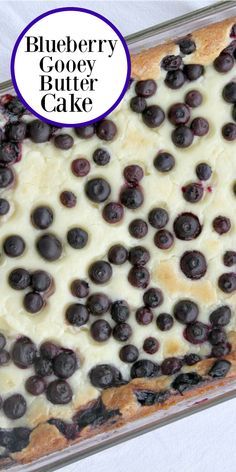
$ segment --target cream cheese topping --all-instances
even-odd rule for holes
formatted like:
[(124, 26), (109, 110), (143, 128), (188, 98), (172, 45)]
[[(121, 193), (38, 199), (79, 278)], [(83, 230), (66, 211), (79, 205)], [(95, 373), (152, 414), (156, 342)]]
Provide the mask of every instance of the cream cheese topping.
[[(179, 149), (172, 143), (171, 134), (173, 127), (167, 118), (159, 128), (151, 129), (144, 125), (141, 115), (132, 112), (129, 105), (131, 97), (135, 95), (134, 83), (123, 100), (111, 116), (118, 129), (117, 137), (110, 143), (102, 142), (95, 136), (86, 141), (76, 136), (73, 130), (68, 131), (74, 138), (74, 146), (67, 151), (57, 149), (52, 142), (36, 144), (27, 139), (23, 143), (21, 161), (15, 165), (16, 185), (1, 194), (10, 201), (11, 212), (0, 219), (0, 244), (8, 235), (18, 234), (24, 238), (26, 245), (25, 253), (20, 258), (9, 258), (1, 251), (0, 267), (1, 273), (0, 330), (7, 338), (7, 349), (19, 335), (29, 336), (38, 346), (44, 341), (49, 340), (74, 350), (80, 359), (81, 367), (68, 380), (73, 390), (73, 402), (64, 406), (53, 405), (47, 401), (46, 396), (34, 397), (28, 394), (24, 387), (25, 380), (34, 372), (33, 367), (23, 370), (16, 367), (13, 362), (0, 368), (0, 391), (3, 398), (17, 392), (23, 393), (27, 402), (26, 415), (14, 422), (14, 426), (25, 425), (34, 426), (50, 417), (71, 418), (74, 409), (99, 395), (99, 391), (91, 385), (88, 374), (91, 368), (100, 363), (114, 364), (119, 369), (125, 379), (129, 379), (130, 365), (122, 362), (119, 357), (119, 350), (125, 344), (117, 341), (112, 337), (104, 343), (96, 343), (89, 334), (89, 325), (98, 318), (90, 315), (89, 323), (78, 329), (65, 322), (65, 311), (69, 304), (79, 302), (71, 295), (70, 284), (75, 278), (88, 279), (91, 293), (104, 291), (113, 301), (123, 299), (129, 303), (132, 312), (128, 321), (134, 330), (128, 343), (137, 346), (140, 351), (139, 359), (148, 358), (159, 363), (166, 357), (184, 355), (192, 351), (207, 356), (210, 351), (210, 344), (192, 345), (182, 337), (184, 326), (175, 321), (171, 331), (161, 332), (155, 322), (157, 314), (164, 312), (172, 314), (175, 301), (188, 297), (199, 305), (199, 320), (208, 323), (210, 312), (224, 302), (230, 305), (234, 313), (236, 294), (227, 295), (218, 288), (217, 281), (221, 273), (229, 271), (223, 264), (222, 256), (226, 250), (235, 250), (236, 242), (235, 230), (236, 220), (234, 208), (236, 201), (232, 188), (236, 174), (235, 142), (229, 142), (223, 139), (220, 128), (231, 120), (231, 106), (222, 99), (222, 88), (236, 76), (235, 68), (226, 74), (218, 74), (212, 66), (208, 66), (201, 78), (174, 91), (166, 87), (162, 76), (157, 82), (158, 86), (156, 94), (148, 100), (148, 104), (158, 104), (166, 113), (173, 103), (182, 102), (188, 90), (197, 89), (203, 94), (203, 101), (200, 107), (191, 110), (191, 119), (200, 116), (209, 120), (210, 132), (202, 138), (195, 137), (192, 145), (186, 149)], [(135, 319), (135, 310), (143, 305), (143, 290), (132, 287), (126, 279), (131, 266), (128, 262), (120, 266), (113, 266), (113, 275), (110, 281), (103, 286), (94, 285), (88, 278), (88, 267), (95, 260), (106, 259), (109, 248), (118, 242), (129, 248), (141, 244), (150, 250), (151, 257), (147, 267), (151, 274), (150, 287), (158, 287), (163, 291), (164, 303), (154, 311), (154, 321), (146, 326), (139, 326)], [(115, 225), (109, 225), (102, 217), (103, 204), (94, 204), (86, 197), (84, 189), (86, 181), (94, 177), (103, 177), (111, 184), (111, 194), (108, 201), (117, 201), (124, 181), (123, 170), (127, 164), (138, 164), (144, 169), (144, 177), (141, 183), (144, 194), (144, 203), (138, 210), (126, 210), (123, 220)], [(182, 241), (175, 238), (173, 247), (166, 251), (158, 249), (153, 242), (155, 231), (150, 225), (147, 236), (140, 241), (131, 237), (128, 230), (129, 223), (137, 217), (147, 220), (148, 212), (157, 205), (167, 209), (170, 219), (166, 228), (173, 232), (173, 222), (177, 215), (183, 212), (191, 212), (197, 215), (203, 227), (201, 234), (193, 241)], [(46, 307), (39, 314), (31, 315), (23, 309), (23, 292), (12, 290), (8, 283), (8, 275), (15, 267), (23, 267), (28, 270), (44, 269), (53, 276), (55, 283), (55, 292), (48, 300)], [(63, 245), (63, 252), (60, 259), (50, 263), (41, 258), (35, 247), (35, 241), (42, 232), (32, 227), (30, 215), (35, 206), (46, 204), (54, 210), (54, 221), (49, 230), (60, 239)], [(194, 167), (201, 162), (206, 162), (212, 167), (213, 173), (210, 181), (203, 183), (205, 189), (203, 198), (199, 203), (191, 204), (184, 200), (181, 189), (186, 184), (197, 180)], [(206, 275), (197, 282), (186, 278), (179, 268), (180, 257), (185, 250), (200, 250), (205, 255), (208, 265)], [(74, 226), (80, 226), (88, 232), (89, 240), (85, 248), (76, 250), (69, 246), (66, 240), (67, 231)], [(153, 164), (154, 158), (159, 150), (169, 151), (175, 158), (176, 164), (173, 170), (166, 174), (158, 173)], [(80, 179), (71, 173), (71, 161), (79, 157), (85, 157), (91, 162), (90, 174)], [(220, 236), (212, 229), (212, 221), (218, 214), (231, 218), (231, 229), (227, 234)], [(108, 149), (111, 156), (109, 164), (103, 167), (97, 166), (92, 159), (92, 154), (98, 146)], [(77, 197), (77, 204), (72, 210), (61, 206), (59, 195), (64, 190), (71, 190)], [(142, 348), (144, 339), (149, 336), (157, 337), (161, 347), (155, 355), (147, 355)], [(6, 428), (13, 424), (0, 409), (0, 427)], [(226, 331), (235, 330), (235, 315), (233, 317)], [(110, 313), (101, 317), (114, 326)]]

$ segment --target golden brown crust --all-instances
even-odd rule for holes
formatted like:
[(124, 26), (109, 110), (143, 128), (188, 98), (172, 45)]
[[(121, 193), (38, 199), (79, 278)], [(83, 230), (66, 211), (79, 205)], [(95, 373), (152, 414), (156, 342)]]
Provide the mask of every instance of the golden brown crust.
[[(231, 367), (225, 378), (216, 380), (211, 379), (207, 374), (217, 359), (206, 359), (191, 367), (186, 368), (184, 372), (189, 372), (193, 371), (204, 377), (204, 381), (197, 387), (191, 389), (182, 394), (171, 389), (171, 384), (176, 376), (164, 376), (149, 379), (145, 378), (141, 378), (134, 379), (126, 385), (116, 388), (111, 388), (103, 391), (101, 395), (101, 399), (107, 410), (119, 410), (120, 414), (103, 424), (96, 427), (92, 426), (86, 426), (75, 440), (69, 441), (63, 436), (56, 427), (47, 423), (41, 424), (35, 428), (31, 434), (29, 444), (24, 450), (10, 455), (16, 462), (28, 463), (52, 452), (63, 449), (68, 445), (78, 443), (97, 434), (120, 428), (129, 421), (133, 421), (144, 417), (149, 416), (155, 412), (175, 406), (187, 400), (197, 398), (206, 399), (210, 392), (226, 386), (236, 377), (236, 350), (224, 358), (231, 362)], [(151, 406), (142, 406), (137, 400), (135, 392), (143, 390), (156, 392), (168, 390), (171, 390), (171, 396), (163, 403), (155, 404)], [(229, 339), (236, 347), (236, 333), (231, 333)], [(83, 410), (91, 406), (90, 402), (78, 411)]]
[[(213, 24), (201, 29), (192, 32), (191, 36), (196, 43), (196, 51), (187, 57), (191, 59), (191, 63), (199, 63), (203, 65), (210, 64), (229, 43), (229, 35), (231, 27), (236, 21), (236, 17), (233, 17), (222, 22)], [(147, 79), (155, 77), (158, 78), (160, 74), (161, 68), (160, 66), (162, 58), (170, 54), (179, 54), (179, 48), (174, 41), (162, 44), (136, 54), (132, 55), (132, 77), (139, 79)]]
[[(187, 391), (182, 395), (172, 389), (171, 396), (162, 404), (157, 404), (150, 406), (141, 406), (135, 394), (136, 390), (150, 390), (156, 392), (170, 388), (173, 378), (165, 376), (149, 379), (134, 379), (126, 385), (116, 388), (111, 388), (102, 392), (101, 399), (107, 410), (119, 410), (120, 414), (104, 424), (96, 427), (88, 426), (83, 429), (77, 439), (69, 442), (59, 431), (56, 427), (47, 423), (39, 424), (30, 435), (30, 444), (20, 452), (11, 454), (12, 459), (17, 462), (28, 463), (52, 452), (63, 449), (70, 444), (76, 443), (100, 433), (119, 428), (126, 423), (149, 415), (160, 410), (167, 409), (191, 398), (198, 397), (206, 397), (212, 391), (224, 387), (236, 377), (236, 332), (231, 332), (229, 338), (233, 349), (230, 355), (224, 357), (232, 363), (231, 368), (225, 378), (217, 380), (213, 380), (207, 375), (211, 367), (217, 359), (206, 359), (191, 367), (185, 368), (185, 371), (193, 371), (206, 378), (199, 386)], [(197, 49), (190, 57), (192, 63), (209, 64), (229, 42), (229, 32), (232, 26), (236, 21), (236, 17), (193, 32), (191, 37), (196, 41)], [(160, 76), (160, 62), (165, 55), (178, 53), (179, 49), (175, 42), (160, 45), (132, 56), (132, 77), (144, 79), (156, 77)], [(173, 277), (167, 267), (163, 267), (159, 264), (155, 275), (160, 281), (160, 277), (168, 279), (167, 287), (174, 283), (177, 291), (186, 295), (194, 295), (203, 302), (206, 298), (215, 301), (216, 295), (212, 287), (203, 282), (194, 287), (191, 282), (188, 286), (182, 282), (176, 285), (177, 277)], [(8, 464), (9, 459), (2, 459), (0, 465)], [(81, 408), (89, 407), (91, 402)], [(173, 286), (169, 287), (173, 294)]]

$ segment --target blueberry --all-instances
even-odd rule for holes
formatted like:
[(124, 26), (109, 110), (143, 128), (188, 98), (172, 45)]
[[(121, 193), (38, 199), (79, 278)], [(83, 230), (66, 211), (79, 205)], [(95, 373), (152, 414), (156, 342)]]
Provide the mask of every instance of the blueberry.
[(87, 244), (88, 240), (88, 233), (84, 229), (77, 227), (73, 227), (75, 228), (71, 228), (67, 233), (67, 241), (72, 248), (76, 249), (80, 249), (84, 248)]
[(53, 212), (50, 207), (44, 206), (39, 206), (32, 212), (31, 216), (31, 220), (34, 226), (38, 229), (47, 229), (53, 222)]
[(228, 343), (223, 342), (213, 346), (211, 352), (210, 356), (213, 357), (220, 358), (225, 356), (229, 354), (231, 350), (231, 345)]
[(166, 250), (172, 247), (174, 240), (173, 234), (169, 231), (165, 229), (160, 229), (162, 230), (157, 231), (154, 237), (154, 242), (155, 244), (159, 249)]
[(166, 71), (171, 71), (180, 69), (180, 68), (182, 65), (182, 59), (180, 55), (168, 55), (164, 57), (161, 62), (161, 67)]
[(169, 220), (169, 216), (166, 210), (162, 208), (158, 208), (158, 207), (153, 209), (149, 212), (148, 219), (149, 223), (155, 228), (157, 229), (161, 229), (165, 227), (167, 224)]
[(100, 316), (108, 312), (111, 303), (109, 298), (103, 293), (95, 293), (91, 295), (90, 295), (87, 300), (87, 307), (90, 312), (94, 315), (100, 315)]
[(109, 323), (105, 320), (98, 320), (93, 323), (92, 324), (90, 328), (91, 335), (94, 340), (98, 342), (104, 342), (108, 340), (111, 335), (112, 330)]
[(161, 371), (160, 366), (156, 363), (149, 360), (143, 359), (134, 363), (131, 369), (131, 378), (139, 378), (156, 377), (160, 375)]
[(107, 141), (110, 141), (114, 139), (117, 133), (117, 128), (114, 122), (110, 120), (106, 119), (103, 119), (103, 120), (99, 122), (96, 128), (96, 133), (99, 139)]
[(28, 287), (31, 283), (31, 277), (28, 271), (22, 268), (17, 268), (12, 271), (9, 275), (8, 280), (9, 284), (13, 289), (18, 290), (23, 290)]
[(59, 347), (52, 342), (50, 341), (46, 341), (40, 345), (40, 353), (43, 358), (51, 360), (59, 353), (60, 349)]
[(35, 371), (38, 376), (43, 377), (51, 376), (53, 373), (52, 363), (51, 360), (42, 357), (38, 357), (40, 358), (37, 358), (34, 364)]
[(17, 160), (20, 152), (19, 144), (12, 142), (3, 142), (0, 146), (0, 164), (4, 165), (5, 166), (14, 164)]
[(141, 246), (136, 246), (132, 248), (131, 248), (129, 252), (129, 261), (132, 265), (139, 266), (143, 266), (147, 264), (147, 263), (150, 259), (150, 254), (148, 250), (145, 247)]
[(207, 265), (206, 260), (204, 255), (199, 251), (193, 250), (195, 251), (188, 251), (184, 253), (180, 260), (180, 268), (187, 278), (189, 278), (193, 280), (197, 280), (203, 277), (205, 274), (207, 270)]
[(149, 337), (145, 339), (143, 345), (143, 350), (147, 353), (151, 355), (156, 353), (158, 350), (160, 345), (157, 339), (153, 337)]
[(4, 216), (5, 215), (9, 212), (10, 209), (10, 205), (8, 201), (4, 198), (0, 198), (0, 216)]
[(4, 188), (4, 189), (8, 187), (13, 183), (14, 179), (14, 175), (11, 169), (0, 166), (0, 188)]
[(191, 39), (191, 37), (187, 36), (183, 38), (179, 40), (178, 40), (177, 44), (179, 45), (180, 50), (182, 54), (187, 55), (192, 54), (196, 49), (196, 45), (194, 41), (194, 40)]
[(176, 237), (181, 240), (188, 241), (192, 240), (198, 237), (201, 232), (202, 228), (202, 227), (197, 216), (191, 213), (181, 213), (174, 221), (174, 226), (173, 224), (175, 235)]
[(133, 112), (138, 113), (142, 113), (145, 109), (147, 105), (146, 101), (144, 97), (134, 96), (130, 101), (130, 107)]
[(151, 308), (155, 308), (159, 306), (163, 303), (163, 294), (161, 290), (157, 288), (150, 288), (144, 293), (143, 297), (143, 299), (145, 306), (147, 306)]
[(166, 77), (164, 81), (167, 87), (174, 90), (177, 89), (181, 88), (185, 82), (185, 76), (182, 70), (178, 69), (179, 70), (168, 71), (166, 75)]
[(183, 364), (182, 360), (176, 357), (171, 357), (167, 358), (163, 361), (161, 366), (162, 374), (165, 375), (173, 375), (178, 372), (182, 368)]
[(141, 80), (136, 83), (135, 87), (135, 91), (137, 95), (142, 97), (147, 98), (154, 95), (157, 89), (157, 85), (155, 81), (153, 79), (149, 79), (147, 80)]
[(54, 235), (50, 234), (43, 234), (37, 241), (36, 246), (39, 253), (43, 258), (51, 262), (56, 260), (60, 258), (62, 253), (62, 247), (61, 243)]
[(226, 251), (223, 257), (223, 263), (228, 267), (230, 267), (236, 264), (236, 252), (234, 251)]
[(211, 368), (208, 374), (210, 376), (213, 378), (222, 378), (226, 376), (229, 371), (231, 367), (231, 363), (229, 361), (225, 360), (219, 360), (215, 362)]
[(122, 190), (120, 196), (120, 200), (123, 205), (129, 209), (136, 209), (140, 207), (143, 203), (144, 199), (142, 191), (140, 188), (133, 188), (127, 187)]
[(196, 303), (188, 299), (183, 299), (185, 300), (181, 300), (174, 305), (174, 315), (175, 317), (180, 323), (185, 324), (193, 323), (197, 319), (199, 312), (199, 311), (198, 307)]
[(206, 341), (207, 341), (209, 330), (208, 326), (202, 323), (203, 322), (196, 321), (196, 322), (188, 324), (184, 332), (184, 335), (187, 340), (188, 341), (193, 344), (200, 344)]
[(219, 344), (226, 343), (227, 339), (227, 337), (226, 333), (222, 328), (218, 327), (214, 327), (209, 333), (208, 338), (209, 342), (214, 346)]
[(123, 323), (128, 320), (129, 314), (129, 307), (126, 301), (122, 300), (118, 300), (114, 302), (113, 302), (111, 306), (111, 311), (110, 309), (112, 319), (117, 323)]
[(53, 380), (47, 387), (46, 394), (48, 401), (49, 401), (54, 404), (67, 404), (72, 400), (72, 396), (73, 394), (70, 385), (64, 380)]
[(116, 265), (120, 265), (125, 263), (127, 261), (128, 257), (128, 253), (127, 249), (123, 246), (119, 244), (116, 244), (109, 249), (108, 254), (108, 258), (109, 262)]
[(103, 210), (102, 215), (105, 221), (110, 224), (114, 224), (120, 222), (122, 219), (124, 215), (124, 211), (123, 207), (120, 203), (114, 202), (110, 202), (104, 206)]
[(162, 313), (158, 315), (156, 321), (157, 327), (162, 331), (167, 331), (173, 327), (174, 321), (173, 317), (170, 314), (166, 313)]
[(29, 123), (27, 128), (28, 134), (31, 140), (36, 143), (42, 143), (48, 141), (50, 137), (51, 132), (51, 128), (48, 124), (41, 121), (37, 119), (35, 119)]
[(155, 158), (153, 164), (154, 162), (154, 166), (158, 171), (163, 173), (171, 171), (174, 168), (175, 164), (175, 160), (172, 154), (171, 154), (167, 152), (159, 152)]
[(34, 344), (29, 338), (25, 337), (20, 337), (22, 338), (17, 339), (13, 345), (12, 352), (12, 359), (14, 363), (17, 367), (25, 369), (26, 368), (33, 364), (35, 360), (37, 352), (36, 346)]
[(108, 151), (104, 149), (100, 148), (99, 148), (95, 150), (93, 154), (93, 160), (96, 164), (100, 166), (104, 166), (108, 164), (110, 161), (110, 155)]
[(139, 356), (139, 352), (136, 346), (132, 345), (129, 344), (124, 346), (120, 349), (119, 356), (122, 361), (126, 363), (131, 363), (135, 362), (138, 358)]
[(143, 121), (147, 127), (151, 128), (155, 128), (160, 126), (163, 122), (165, 118), (165, 114), (162, 108), (157, 105), (151, 105), (146, 107), (142, 114)]
[(200, 117), (195, 117), (197, 118), (194, 118), (190, 125), (191, 129), (196, 136), (203, 136), (207, 134), (209, 130), (209, 125), (208, 121), (204, 118)]
[(182, 188), (183, 196), (186, 201), (190, 203), (195, 203), (199, 202), (202, 198), (204, 193), (204, 190), (201, 184), (194, 182), (192, 182)]
[(10, 355), (5, 349), (1, 349), (3, 350), (0, 350), (0, 366), (2, 366), (8, 364), (10, 360)]
[(225, 85), (222, 92), (224, 100), (229, 103), (236, 103), (236, 82), (234, 82), (232, 81)]
[(84, 158), (78, 158), (74, 160), (73, 159), (71, 166), (72, 173), (77, 177), (83, 177), (87, 175), (89, 173), (90, 169), (90, 164), (88, 160)]
[(198, 64), (188, 64), (184, 65), (183, 71), (188, 80), (192, 81), (196, 80), (204, 74), (204, 68), (202, 65)]
[(199, 91), (195, 90), (191, 90), (186, 94), (185, 99), (186, 104), (192, 108), (195, 108), (201, 105), (202, 101), (203, 100), (202, 95)]
[(130, 325), (126, 323), (118, 323), (113, 329), (113, 337), (118, 341), (125, 342), (129, 339), (132, 334), (132, 329)]
[(222, 73), (226, 73), (232, 69), (234, 65), (234, 59), (231, 54), (224, 52), (223, 52), (214, 60), (213, 65), (217, 72)]
[(58, 134), (54, 139), (54, 143), (55, 147), (56, 147), (63, 150), (67, 150), (73, 147), (74, 141), (73, 137), (68, 134)]
[(207, 164), (205, 163), (201, 163), (196, 166), (196, 174), (199, 179), (199, 180), (204, 181), (209, 180), (212, 174), (212, 170), (210, 166)]
[(89, 270), (89, 276), (92, 281), (96, 284), (103, 284), (109, 281), (112, 276), (112, 268), (110, 264), (108, 262), (100, 260), (95, 262), (90, 265)]
[(25, 310), (30, 313), (33, 314), (40, 312), (42, 308), (43, 308), (45, 303), (44, 300), (40, 294), (36, 292), (30, 292), (26, 294), (24, 298), (23, 303)]
[(151, 323), (153, 319), (153, 314), (149, 307), (144, 307), (146, 306), (138, 308), (135, 315), (137, 323), (141, 325), (147, 325)]
[(222, 135), (224, 139), (228, 141), (232, 141), (236, 140), (236, 124), (234, 123), (226, 123), (222, 128)]
[(17, 257), (23, 254), (23, 253), (25, 249), (25, 243), (23, 239), (23, 238), (18, 235), (12, 235), (8, 237), (7, 237), (4, 242), (3, 247), (5, 254), (10, 257)]
[(143, 169), (138, 165), (129, 165), (124, 168), (124, 170), (123, 174), (126, 181), (132, 184), (138, 184), (142, 179), (144, 175)]
[(223, 216), (219, 216), (215, 218), (214, 219), (212, 224), (215, 231), (220, 235), (227, 233), (231, 228), (231, 223), (229, 218)]
[(191, 129), (184, 125), (180, 125), (173, 131), (171, 136), (172, 138), (173, 143), (178, 147), (180, 148), (184, 148), (188, 147), (192, 144), (194, 137), (193, 131)]
[(227, 47), (223, 49), (221, 53), (224, 54), (229, 54), (233, 57), (235, 57), (236, 45), (236, 40), (234, 40), (230, 42)]
[(26, 413), (27, 407), (26, 401), (24, 397), (20, 394), (14, 394), (4, 400), (3, 405), (3, 410), (6, 416), (10, 419), (15, 420), (21, 418)]
[(92, 384), (94, 387), (103, 389), (119, 385), (120, 381), (121, 383), (122, 378), (121, 374), (118, 369), (111, 365), (107, 364), (101, 364), (92, 368), (89, 373), (90, 380)]
[(148, 231), (148, 227), (147, 223), (143, 220), (139, 218), (136, 219), (131, 221), (131, 222), (129, 225), (129, 232), (131, 236), (137, 239), (139, 239), (143, 238), (147, 235)]
[(85, 192), (88, 198), (92, 201), (96, 203), (101, 203), (108, 199), (109, 196), (111, 192), (111, 188), (110, 185), (105, 179), (101, 178), (95, 178), (88, 181), (87, 182), (85, 186)]
[(131, 285), (137, 288), (141, 288), (143, 289), (147, 287), (149, 283), (150, 277), (150, 275), (148, 271), (145, 267), (139, 266), (133, 266), (129, 272), (128, 276), (128, 280)]
[(73, 296), (80, 298), (85, 298), (88, 296), (89, 292), (89, 285), (85, 280), (79, 279), (75, 279), (71, 284), (71, 292)]
[(33, 272), (31, 276), (31, 285), (33, 289), (34, 290), (38, 292), (46, 292), (50, 288), (52, 283), (52, 279), (51, 275), (47, 272), (42, 270), (38, 270), (34, 272)]
[(6, 102), (5, 106), (6, 110), (14, 115), (18, 115), (21, 116), (25, 111), (26, 110), (24, 106), (16, 96), (12, 96), (10, 100)]
[(77, 362), (75, 354), (71, 352), (62, 352), (56, 356), (53, 360), (53, 366), (54, 374), (58, 377), (64, 379), (66, 379), (72, 376), (77, 368)]
[(95, 133), (95, 126), (94, 124), (90, 124), (90, 125), (82, 127), (78, 127), (74, 129), (77, 136), (84, 139), (88, 139), (92, 137)]
[(25, 384), (25, 388), (27, 392), (34, 396), (37, 396), (41, 394), (45, 391), (46, 386), (44, 380), (39, 376), (35, 375), (28, 378)]
[(65, 315), (68, 322), (70, 324), (74, 326), (79, 327), (87, 323), (89, 319), (89, 314), (88, 309), (84, 305), (78, 303), (74, 304), (70, 304), (66, 311), (66, 315)]
[(229, 273), (225, 273), (220, 276), (218, 280), (218, 285), (221, 290), (225, 293), (231, 293), (235, 291), (236, 289), (236, 273), (231, 272)]
[(178, 375), (172, 383), (171, 386), (176, 390), (182, 395), (187, 391), (197, 385), (203, 380), (201, 376), (195, 372), (190, 372), (186, 373), (183, 373)]
[(189, 108), (186, 104), (182, 103), (177, 103), (173, 105), (169, 108), (168, 114), (168, 118), (170, 122), (174, 125), (186, 124), (189, 121), (190, 117), (190, 113)]
[(23, 141), (26, 135), (26, 127), (27, 129), (26, 123), (22, 122), (14, 122), (16, 123), (12, 123), (6, 126), (6, 134), (9, 141), (18, 142), (19, 142)]
[(191, 353), (186, 355), (185, 354), (184, 359), (185, 363), (189, 366), (194, 365), (200, 361), (201, 359), (201, 358), (198, 354), (194, 353)]
[(77, 197), (76, 196), (73, 192), (69, 191), (63, 191), (60, 195), (60, 200), (63, 206), (67, 207), (68, 208), (72, 208), (76, 205), (77, 201)]

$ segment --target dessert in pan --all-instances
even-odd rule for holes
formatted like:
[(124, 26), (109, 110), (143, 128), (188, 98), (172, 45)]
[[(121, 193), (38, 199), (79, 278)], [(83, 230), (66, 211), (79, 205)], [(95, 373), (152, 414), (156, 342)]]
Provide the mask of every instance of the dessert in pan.
[(28, 114), (16, 96), (4, 95), (1, 99), (0, 187), (1, 261), (0, 338), (0, 450), (2, 461), (10, 460), (28, 462), (48, 453), (172, 405), (231, 382), (236, 377), (236, 322), (235, 313), (236, 291), (235, 183), (236, 167), (236, 18), (196, 31), (183, 38), (142, 52), (132, 57), (132, 80), (123, 101), (107, 119), (84, 128), (58, 129), (41, 122)]

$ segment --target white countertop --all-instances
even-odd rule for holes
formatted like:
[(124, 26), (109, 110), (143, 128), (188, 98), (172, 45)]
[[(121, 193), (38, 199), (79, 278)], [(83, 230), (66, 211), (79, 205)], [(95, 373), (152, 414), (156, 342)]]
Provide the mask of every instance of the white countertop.
[[(236, 468), (236, 449), (235, 445), (236, 427), (236, 399), (204, 411), (112, 448), (90, 457), (70, 466), (64, 467), (60, 472), (150, 472), (233, 472)], [(25, 25), (39, 14), (53, 7), (70, 5), (90, 8), (107, 16), (121, 31), (125, 35), (209, 4), (215, 2), (209, 0), (171, 1), (167, 0), (161, 1), (99, 1), (95, 2), (82, 0), (70, 2), (66, 1), (9, 1), (5, 2), (0, 0), (1, 62), (0, 81), (7, 80), (9, 76), (9, 63), (10, 53), (16, 38)]]

